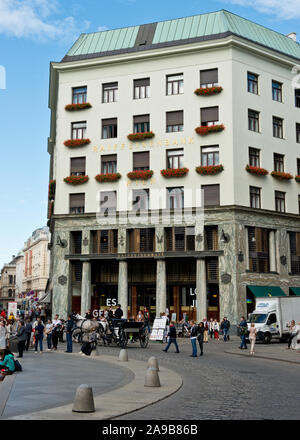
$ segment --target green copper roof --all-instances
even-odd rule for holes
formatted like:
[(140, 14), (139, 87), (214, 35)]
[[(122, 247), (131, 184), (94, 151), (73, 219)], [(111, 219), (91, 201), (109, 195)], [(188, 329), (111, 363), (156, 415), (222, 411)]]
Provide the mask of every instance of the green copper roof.
[(300, 59), (300, 45), (288, 37), (272, 30), (224, 10), (188, 17), (143, 25), (104, 31), (88, 34), (82, 34), (69, 51), (62, 61), (69, 61), (117, 54), (185, 44), (199, 41), (223, 38), (230, 35), (236, 35), (281, 53)]

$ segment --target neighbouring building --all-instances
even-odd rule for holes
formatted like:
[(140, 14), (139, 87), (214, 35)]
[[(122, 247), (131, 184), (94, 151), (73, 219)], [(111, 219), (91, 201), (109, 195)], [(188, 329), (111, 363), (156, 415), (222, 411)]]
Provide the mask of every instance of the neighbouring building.
[(15, 300), (19, 303), (17, 304), (21, 306), (23, 299), (24, 294), (23, 290), (24, 272), (25, 267), (24, 254), (21, 250), (17, 255), (14, 260), (16, 265), (16, 273), (15, 294)]
[[(300, 90), (295, 79), (300, 60), (300, 47), (293, 34), (286, 36), (223, 10), (217, 12), (161, 22), (81, 35), (61, 62), (51, 62), (49, 104), (52, 113), (48, 151), (50, 155), (49, 211), (51, 235), (51, 284), (53, 292), (53, 312), (64, 316), (72, 310), (84, 313), (89, 308), (100, 309), (120, 301), (126, 315), (135, 316), (140, 307), (148, 306), (153, 317), (168, 309), (180, 318), (186, 313), (195, 318), (227, 316), (233, 324), (251, 309), (256, 295), (300, 294)], [(199, 194), (203, 198), (204, 212), (198, 210)], [(25, 274), (29, 266), (28, 251), (25, 251)], [(180, 216), (183, 208), (189, 211), (189, 215)]]
[(30, 238), (25, 242), (23, 250), (24, 258), (24, 274), (22, 291), (24, 299), (30, 297), (26, 294), (32, 293), (30, 298), (36, 298), (40, 299), (45, 295), (45, 291), (49, 275), (49, 267), (50, 253), (48, 246), (50, 239), (49, 227), (43, 227), (35, 230)]
[(8, 309), (8, 303), (14, 301), (15, 301), (16, 278), (16, 269), (15, 258), (9, 263), (4, 265), (1, 270), (1, 276), (0, 285), (1, 289), (0, 302), (0, 309)]

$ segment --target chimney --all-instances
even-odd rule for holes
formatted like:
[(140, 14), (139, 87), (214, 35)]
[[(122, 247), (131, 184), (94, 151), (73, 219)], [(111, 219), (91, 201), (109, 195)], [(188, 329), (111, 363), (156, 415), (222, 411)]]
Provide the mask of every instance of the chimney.
[(296, 42), (297, 40), (297, 34), (296, 32), (292, 32), (288, 34), (287, 33), (287, 37), (291, 38), (292, 40)]

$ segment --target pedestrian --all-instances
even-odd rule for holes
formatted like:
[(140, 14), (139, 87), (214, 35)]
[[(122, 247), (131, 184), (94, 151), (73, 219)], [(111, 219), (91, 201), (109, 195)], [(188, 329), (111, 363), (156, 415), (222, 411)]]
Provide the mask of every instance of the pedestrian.
[(32, 329), (32, 325), (29, 319), (26, 320), (25, 329), (26, 335), (27, 337), (25, 346), (25, 350), (28, 351), (30, 345)]
[(246, 337), (248, 333), (248, 328), (247, 323), (244, 316), (243, 315), (240, 319), (240, 324), (237, 326), (239, 330), (240, 334), (241, 342), (240, 349), (247, 349), (246, 338)]
[(122, 319), (123, 315), (123, 309), (122, 311), (121, 306), (122, 305), (118, 304), (114, 314), (116, 320), (117, 319)]
[(219, 333), (220, 329), (219, 322), (218, 324), (216, 317), (213, 322), (213, 330), (214, 338), (215, 340), (219, 340)]
[(230, 322), (227, 319), (227, 317), (224, 317), (222, 322), (221, 325), (221, 329), (223, 332), (223, 337), (225, 343), (228, 339), (228, 335), (230, 326)]
[(144, 318), (143, 313), (140, 309), (137, 316), (137, 321), (139, 322), (143, 322), (144, 320)]
[(7, 343), (6, 337), (7, 333), (4, 321), (1, 321), (0, 324), (0, 349), (2, 350), (6, 348), (6, 341)]
[(251, 322), (249, 334), (250, 344), (251, 342), (250, 351), (250, 355), (254, 355), (254, 350), (256, 339), (257, 329), (256, 331), (255, 324)]
[(6, 375), (11, 375), (15, 371), (15, 367), (14, 356), (7, 347), (4, 349), (0, 349), (0, 382), (1, 380), (2, 382)]
[(204, 317), (202, 323), (203, 321), (204, 330), (204, 334), (203, 341), (204, 343), (208, 343), (208, 332), (209, 328), (207, 319), (208, 318)]
[(202, 322), (200, 322), (198, 328), (198, 333), (197, 338), (200, 350), (200, 356), (204, 355), (203, 354), (203, 348), (204, 336), (205, 330), (204, 323)]
[(68, 318), (66, 324), (66, 332), (67, 348), (66, 353), (72, 353), (72, 332), (74, 325), (71, 315), (68, 315)]
[(58, 341), (59, 335), (59, 331), (61, 327), (61, 321), (58, 314), (56, 314), (53, 321), (52, 322), (53, 326), (52, 333), (52, 340), (53, 348), (56, 352), (57, 348)]
[(51, 319), (48, 319), (45, 329), (45, 333), (47, 342), (47, 351), (51, 351), (52, 345), (52, 331), (54, 326), (51, 321)]
[(45, 327), (41, 319), (41, 316), (38, 316), (37, 319), (37, 324), (35, 328), (35, 354), (39, 353), (38, 352), (38, 344), (40, 348), (40, 354), (44, 353), (43, 352), (43, 339), (44, 335)]
[(214, 332), (213, 331), (213, 318), (210, 318), (209, 322), (208, 323), (209, 332), (210, 338), (211, 340), (213, 337)]
[(197, 341), (198, 327), (194, 321), (192, 319), (190, 322), (191, 327), (190, 330), (190, 338), (192, 346), (192, 355), (189, 356), (193, 357), (197, 357), (197, 347), (196, 343)]
[(25, 345), (27, 337), (24, 324), (24, 321), (20, 320), (19, 322), (17, 334), (18, 344), (18, 349), (19, 355), (16, 357), (21, 358), (22, 358), (25, 347)]
[(12, 331), (12, 322), (9, 320), (8, 320), (5, 327), (6, 329), (6, 346), (9, 347), (9, 342)]
[(93, 316), (91, 309), (88, 309), (88, 310), (85, 315), (85, 319), (87, 319), (92, 320)]
[(64, 342), (63, 337), (65, 325), (65, 322), (62, 318), (61, 321), (61, 327), (59, 329), (58, 334), (59, 342), (63, 343)]
[(152, 332), (151, 331), (149, 323), (150, 317), (150, 315), (148, 310), (145, 306), (144, 311), (144, 328), (145, 326), (148, 330), (148, 333)]
[(294, 320), (292, 320), (289, 324), (289, 332), (290, 334), (288, 340), (288, 345), (287, 349), (290, 349), (292, 344), (292, 349), (294, 349), (296, 342), (295, 338), (297, 335), (298, 334), (296, 324)]
[(169, 328), (168, 337), (168, 343), (166, 347), (166, 348), (162, 351), (167, 352), (169, 348), (172, 343), (174, 344), (176, 349), (176, 353), (179, 353), (179, 350), (176, 338), (177, 337), (175, 324), (174, 321), (171, 321)]

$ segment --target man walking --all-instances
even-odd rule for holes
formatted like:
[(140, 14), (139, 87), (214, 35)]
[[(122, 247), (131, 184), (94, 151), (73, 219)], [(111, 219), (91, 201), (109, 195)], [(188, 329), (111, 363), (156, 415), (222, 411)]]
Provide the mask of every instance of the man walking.
[(25, 344), (27, 337), (25, 330), (24, 322), (20, 320), (17, 333), (18, 345), (18, 350), (19, 354), (18, 358), (22, 358), (23, 357), (23, 353), (25, 346)]
[(37, 324), (35, 327), (35, 354), (39, 353), (38, 352), (38, 344), (40, 348), (40, 354), (44, 353), (43, 352), (43, 344), (44, 330), (45, 328), (43, 323), (41, 320), (41, 316), (38, 316), (37, 319)]
[(196, 341), (197, 343), (198, 326), (196, 324), (192, 319), (190, 322), (191, 327), (190, 330), (190, 338), (192, 346), (192, 355), (189, 356), (193, 357), (197, 357), (197, 346)]
[(227, 316), (226, 318), (225, 316), (221, 324), (221, 329), (223, 332), (223, 337), (225, 343), (228, 339), (228, 335), (230, 326), (230, 322), (227, 320)]
[(203, 334), (203, 341), (204, 343), (208, 343), (208, 332), (209, 328), (207, 319), (208, 318), (204, 317), (202, 322), (203, 322), (204, 331)]
[(60, 319), (59, 321), (59, 316), (60, 315), (56, 314), (54, 319), (52, 323), (53, 323), (52, 338), (52, 342), (53, 348), (56, 352), (57, 348), (58, 340), (59, 336), (59, 332), (61, 328), (62, 325)]
[(29, 318), (28, 320), (27, 318), (25, 327), (26, 337), (26, 343), (25, 347), (26, 351), (28, 351), (30, 343), (32, 330), (32, 325)]
[(71, 315), (68, 315), (68, 317), (66, 325), (66, 330), (67, 348), (66, 353), (72, 353), (72, 331), (74, 324)]
[(169, 331), (167, 336), (169, 337), (168, 343), (166, 347), (166, 348), (162, 351), (167, 352), (169, 348), (172, 343), (174, 344), (176, 349), (176, 353), (179, 353), (179, 350), (176, 338), (177, 337), (176, 332), (174, 321), (171, 321), (169, 328)]
[(247, 323), (244, 316), (243, 315), (240, 319), (240, 323), (238, 326), (240, 332), (241, 344), (239, 348), (242, 349), (247, 349), (246, 340), (246, 336), (248, 332), (248, 328)]

